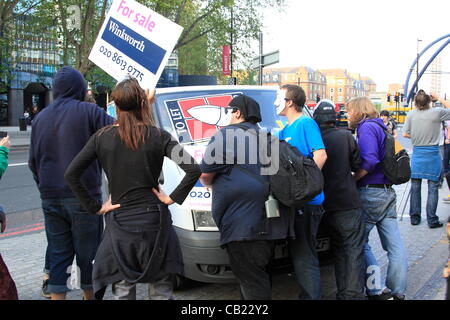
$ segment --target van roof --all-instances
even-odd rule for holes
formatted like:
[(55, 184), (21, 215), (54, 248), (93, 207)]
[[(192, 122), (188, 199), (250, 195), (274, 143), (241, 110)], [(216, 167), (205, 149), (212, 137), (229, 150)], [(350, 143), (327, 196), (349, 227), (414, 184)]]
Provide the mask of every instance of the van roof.
[(192, 86), (180, 87), (160, 88), (156, 89), (156, 94), (173, 93), (183, 92), (202, 91), (212, 91), (225, 90), (229, 91), (244, 90), (277, 90), (280, 88), (277, 86), (249, 86), (251, 85), (246, 86), (236, 85), (238, 86), (227, 85), (221, 86), (223, 85), (211, 85), (207, 86)]

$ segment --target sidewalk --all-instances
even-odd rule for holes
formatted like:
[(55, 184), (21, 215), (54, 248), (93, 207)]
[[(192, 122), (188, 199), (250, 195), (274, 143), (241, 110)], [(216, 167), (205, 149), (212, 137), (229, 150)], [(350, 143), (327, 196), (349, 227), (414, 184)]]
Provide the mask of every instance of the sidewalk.
[(21, 131), (20, 132), (19, 127), (0, 127), (0, 131), (6, 131), (10, 137), (11, 145), (13, 147), (22, 147), (29, 146), (30, 142), (31, 132), (31, 126), (27, 126), (27, 131)]
[[(402, 222), (400, 218), (403, 207), (402, 198), (406, 185), (397, 188), (398, 202), (399, 227), (408, 253), (408, 261), (409, 265), (407, 298), (411, 300), (443, 300), (445, 296), (445, 281), (442, 275), (442, 271), (448, 257), (448, 242), (446, 238), (445, 228), (435, 229), (429, 229), (425, 221), (418, 226), (411, 226), (409, 218), (409, 204), (406, 207)], [(0, 239), (0, 251), (16, 283), (19, 293), (19, 298), (25, 300), (45, 300), (40, 293), (41, 288), (46, 244), (45, 232), (41, 231), (37, 233)], [(238, 287), (234, 284), (215, 284), (213, 285), (197, 285), (174, 292), (176, 299), (183, 300), (239, 300)], [(298, 290), (293, 275), (274, 276), (274, 300), (295, 300)], [(378, 235), (374, 229), (370, 237), (370, 244), (376, 257), (380, 264), (383, 276), (386, 274), (387, 256), (380, 244)], [(450, 205), (439, 201), (438, 214), (441, 221), (445, 222), (450, 212)], [(137, 288), (137, 297), (141, 300), (148, 300), (147, 285), (139, 284)], [(322, 271), (323, 278), (330, 284), (335, 275), (329, 276), (329, 272), (334, 273), (331, 267), (324, 267)], [(82, 295), (81, 290), (73, 290), (68, 295), (69, 300), (80, 300)], [(422, 187), (423, 207), (425, 209), (427, 189), (425, 181)], [(440, 200), (450, 192), (446, 186), (440, 190)], [(112, 299), (110, 287), (104, 299)], [(425, 211), (423, 208), (422, 216), (424, 220)]]

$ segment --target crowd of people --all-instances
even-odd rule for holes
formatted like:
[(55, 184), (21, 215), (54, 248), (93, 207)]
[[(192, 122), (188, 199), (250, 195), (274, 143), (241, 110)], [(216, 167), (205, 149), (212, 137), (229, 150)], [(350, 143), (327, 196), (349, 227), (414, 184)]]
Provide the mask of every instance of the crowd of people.
[[(280, 241), (287, 244), (299, 289), (299, 300), (318, 300), (322, 298), (319, 262), (316, 246), (319, 223), (325, 223), (330, 231), (336, 278), (337, 300), (405, 300), (408, 270), (407, 253), (397, 224), (396, 193), (381, 166), (386, 152), (386, 131), (395, 136), (398, 130), (386, 114), (380, 114), (367, 97), (354, 98), (346, 104), (350, 129), (356, 129), (356, 139), (349, 130), (335, 127), (337, 117), (333, 101), (323, 100), (319, 102), (312, 119), (303, 113), (306, 97), (304, 90), (298, 85), (284, 85), (279, 89), (274, 106), (278, 115), (286, 117), (288, 124), (275, 135), (298, 150), (303, 156), (312, 158), (324, 176), (324, 189), (300, 209), (279, 204), (279, 218), (267, 217), (265, 203), (270, 195), (269, 178), (261, 174), (261, 163), (249, 161), (255, 152), (259, 156), (261, 145), (256, 134), (253, 141), (245, 131), (252, 130), (260, 133), (261, 111), (258, 102), (245, 95), (236, 96), (225, 109), (230, 124), (214, 134), (207, 148), (205, 157), (199, 165), (168, 132), (156, 126), (151, 110), (155, 92), (144, 91), (135, 79), (126, 79), (115, 87), (111, 96), (117, 106), (117, 120), (108, 116), (104, 110), (86, 100), (86, 84), (81, 74), (73, 68), (63, 67), (55, 76), (53, 86), (54, 102), (38, 114), (33, 122), (29, 164), (41, 196), (48, 244), (45, 261), (44, 293), (54, 300), (65, 299), (70, 275), (67, 271), (75, 257), (81, 274), (81, 285), (84, 300), (103, 299), (106, 287), (111, 286), (114, 299), (136, 299), (136, 283), (148, 283), (150, 299), (173, 299), (173, 275), (183, 273), (183, 258), (168, 206), (174, 203), (182, 204), (199, 178), (205, 187), (212, 188), (212, 214), (220, 233), (220, 244), (227, 252), (231, 268), (239, 282), (241, 298), (247, 300), (267, 300), (272, 298), (271, 268), (275, 247)], [(450, 103), (436, 96), (419, 92), (415, 98), (416, 109), (410, 112), (403, 130), (404, 136), (412, 139), (414, 150), (412, 161), (411, 223), (416, 226), (420, 221), (420, 192), (421, 178), (429, 181), (427, 219), (430, 229), (443, 226), (436, 214), (437, 201), (436, 192), (442, 169), (438, 138), (441, 122), (450, 120)], [(177, 163), (186, 175), (170, 195), (165, 194), (158, 184), (164, 157), (174, 158), (177, 154)], [(384, 279), (369, 244), (369, 235), (375, 227), (388, 258), (388, 271)], [(101, 190), (102, 168), (107, 176), (110, 197), (103, 203)], [(430, 108), (430, 100), (439, 100), (447, 108)], [(244, 141), (244, 155), (238, 155), (236, 140)], [(217, 141), (224, 151), (218, 157)], [(6, 151), (0, 145), (0, 156)]]

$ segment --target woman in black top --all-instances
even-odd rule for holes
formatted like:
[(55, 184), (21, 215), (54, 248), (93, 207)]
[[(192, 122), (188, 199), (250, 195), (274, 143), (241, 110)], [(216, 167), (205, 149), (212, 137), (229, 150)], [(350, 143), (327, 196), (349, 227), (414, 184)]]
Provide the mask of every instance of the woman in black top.
[[(167, 206), (175, 203), (182, 204), (201, 174), (199, 167), (195, 162), (172, 137), (168, 132), (155, 127), (151, 114), (151, 105), (154, 99), (154, 94), (146, 93), (135, 79), (127, 79), (118, 84), (111, 94), (117, 108), (118, 121), (114, 125), (102, 129), (92, 136), (84, 148), (75, 158), (66, 171), (65, 177), (71, 188), (88, 212), (94, 212), (105, 215), (105, 232), (94, 261), (93, 272), (94, 291), (97, 299), (102, 298), (107, 285), (112, 284), (113, 294), (117, 299), (135, 299), (135, 283), (153, 283), (153, 289), (163, 288), (156, 293), (167, 298), (172, 298), (172, 289), (170, 285), (170, 275), (175, 273), (183, 274), (183, 267), (179, 243), (173, 227), (170, 213)], [(99, 161), (108, 178), (110, 197), (103, 205), (95, 200), (81, 182), (82, 175), (92, 162)], [(178, 187), (168, 196), (158, 188), (158, 181), (165, 156), (171, 158), (187, 173)], [(182, 153), (183, 161), (179, 160)]]

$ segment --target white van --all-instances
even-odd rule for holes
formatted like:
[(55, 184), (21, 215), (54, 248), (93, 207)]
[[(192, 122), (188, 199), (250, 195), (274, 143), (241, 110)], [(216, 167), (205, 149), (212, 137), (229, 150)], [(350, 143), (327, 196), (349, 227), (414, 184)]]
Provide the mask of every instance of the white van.
[[(225, 125), (223, 108), (227, 106), (234, 96), (244, 94), (253, 98), (259, 103), (263, 120), (259, 125), (270, 131), (280, 130), (284, 125), (286, 120), (277, 116), (273, 104), (276, 98), (277, 87), (242, 86), (198, 86), (196, 87), (181, 87), (157, 89), (156, 94), (156, 102), (153, 109), (155, 119), (158, 125), (172, 134), (199, 163), (202, 159), (205, 149), (212, 135)], [(195, 186), (182, 206), (175, 204), (170, 207), (174, 227), (178, 235), (181, 246), (185, 268), (185, 277), (196, 281), (212, 283), (221, 283), (234, 282), (235, 278), (230, 269), (226, 252), (219, 245), (219, 233), (211, 214), (211, 193), (198, 182)], [(184, 173), (172, 160), (165, 158), (163, 172), (160, 178), (160, 184), (168, 195), (178, 184), (182, 180)], [(275, 259), (281, 264), (289, 262), (287, 248), (283, 243), (277, 247)], [(318, 245), (318, 251), (326, 251), (329, 247), (329, 238), (321, 238)]]

